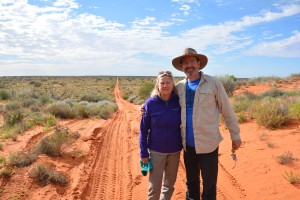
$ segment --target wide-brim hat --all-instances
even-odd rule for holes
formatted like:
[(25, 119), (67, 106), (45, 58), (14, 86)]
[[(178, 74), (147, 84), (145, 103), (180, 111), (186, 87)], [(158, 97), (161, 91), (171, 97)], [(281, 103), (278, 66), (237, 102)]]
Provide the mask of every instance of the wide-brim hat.
[(182, 58), (183, 58), (187, 56), (193, 56), (197, 58), (200, 62), (200, 68), (199, 70), (203, 69), (207, 64), (208, 60), (208, 58), (204, 55), (196, 53), (198, 52), (192, 48), (186, 48), (181, 56), (177, 57), (172, 60), (172, 64), (177, 70), (182, 71), (182, 62), (181, 64)]

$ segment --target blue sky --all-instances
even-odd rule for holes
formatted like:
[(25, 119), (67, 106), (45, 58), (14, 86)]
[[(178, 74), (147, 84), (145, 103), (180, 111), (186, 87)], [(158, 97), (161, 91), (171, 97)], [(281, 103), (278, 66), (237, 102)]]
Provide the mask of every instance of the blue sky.
[(241, 78), (272, 76), (286, 77), (293, 73), (300, 73), (300, 0), (169, 0), (0, 0), (0, 76), (60, 75), (69, 76), (99, 75), (136, 76), (156, 76), (160, 70), (172, 70), (176, 76), (185, 76), (182, 72), (177, 71), (172, 67), (171, 60), (180, 55), (186, 47), (191, 47), (208, 57), (208, 64), (203, 71), (211, 75), (220, 75), (229, 74)]

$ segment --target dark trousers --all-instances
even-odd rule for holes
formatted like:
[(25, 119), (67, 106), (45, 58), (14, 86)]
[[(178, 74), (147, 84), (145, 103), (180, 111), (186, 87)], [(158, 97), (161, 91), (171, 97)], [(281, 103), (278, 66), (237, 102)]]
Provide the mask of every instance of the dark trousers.
[(202, 196), (202, 200), (216, 200), (216, 190), (218, 171), (218, 148), (210, 153), (200, 154), (196, 154), (194, 147), (187, 146), (184, 152), (184, 160), (186, 171), (187, 184), (187, 188), (186, 199), (189, 200), (200, 200), (200, 172), (201, 174), (203, 187)]

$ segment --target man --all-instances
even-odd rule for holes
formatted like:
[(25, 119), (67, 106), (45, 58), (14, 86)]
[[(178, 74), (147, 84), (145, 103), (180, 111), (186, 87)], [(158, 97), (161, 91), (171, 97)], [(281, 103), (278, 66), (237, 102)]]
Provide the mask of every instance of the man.
[(232, 142), (232, 150), (233, 152), (241, 146), (242, 142), (240, 138), (240, 131), (236, 117), (231, 106), (226, 92), (221, 82), (212, 76), (206, 75), (201, 71), (206, 65), (208, 61), (207, 56), (197, 53), (193, 48), (186, 48), (181, 56), (174, 58), (172, 61), (173, 66), (178, 70), (186, 73), (186, 78), (177, 83), (176, 87), (179, 95), (181, 110), (181, 128), (182, 140), (184, 151), (184, 161), (186, 169), (187, 187), (186, 199), (193, 200), (200, 200), (200, 172), (202, 177), (203, 185), (202, 200), (216, 200), (216, 190), (218, 170), (218, 148), (219, 144), (223, 139), (219, 130), (219, 121), (221, 113), (229, 130)]

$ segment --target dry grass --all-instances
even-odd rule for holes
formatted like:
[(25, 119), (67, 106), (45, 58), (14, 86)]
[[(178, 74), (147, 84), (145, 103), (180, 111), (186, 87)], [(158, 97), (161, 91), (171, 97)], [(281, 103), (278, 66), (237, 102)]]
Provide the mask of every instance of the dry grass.
[(69, 183), (69, 179), (63, 174), (56, 171), (52, 170), (48, 168), (44, 165), (42, 164), (40, 164), (30, 170), (28, 174), (30, 178), (34, 179), (38, 184), (42, 186), (46, 186), (47, 184), (51, 183), (59, 185), (65, 186)]
[(290, 172), (285, 171), (285, 174), (283, 175), (286, 180), (292, 184), (295, 185), (300, 183), (300, 175), (298, 174), (294, 174), (290, 169)]
[(284, 152), (282, 155), (277, 156), (276, 158), (278, 162), (279, 163), (283, 165), (291, 163), (296, 159), (292, 156), (294, 155), (289, 151)]

